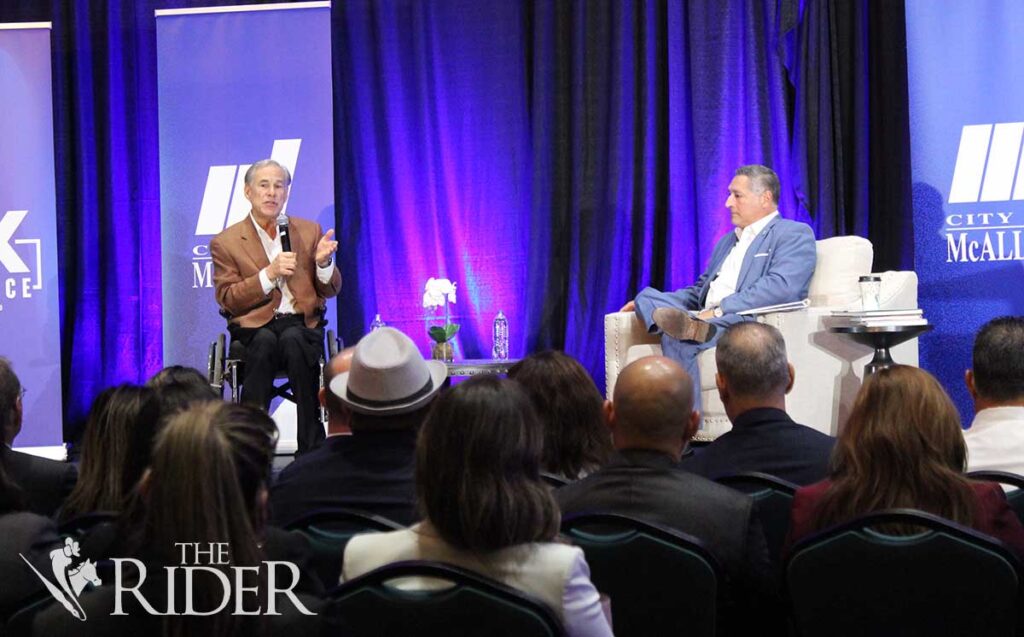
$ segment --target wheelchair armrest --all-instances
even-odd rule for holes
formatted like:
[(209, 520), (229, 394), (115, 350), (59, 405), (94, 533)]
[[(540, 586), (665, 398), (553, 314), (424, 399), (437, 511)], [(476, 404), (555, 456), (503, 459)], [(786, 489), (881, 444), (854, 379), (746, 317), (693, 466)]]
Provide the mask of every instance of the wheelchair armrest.
[(326, 334), (328, 355), (327, 359), (328, 361), (336, 355), (340, 350), (340, 340), (333, 329), (329, 329)]
[(223, 386), (224, 359), (225, 349), (225, 336), (221, 332), (215, 340), (211, 342), (208, 358), (208, 379), (211, 386), (217, 390), (222, 390)]

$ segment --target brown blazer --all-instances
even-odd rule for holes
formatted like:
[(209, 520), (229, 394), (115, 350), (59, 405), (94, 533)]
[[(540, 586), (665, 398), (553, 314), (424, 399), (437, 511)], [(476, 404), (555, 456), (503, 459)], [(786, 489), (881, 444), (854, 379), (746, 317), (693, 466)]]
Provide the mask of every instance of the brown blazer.
[[(271, 321), (281, 302), (281, 291), (276, 287), (264, 296), (258, 273), (270, 264), (249, 214), (243, 219), (227, 228), (211, 240), (210, 249), (213, 262), (213, 275), (216, 299), (219, 306), (230, 315), (229, 322), (247, 328), (261, 327)], [(323, 233), (319, 224), (305, 219), (290, 217), (291, 250), (297, 254), (297, 268), (287, 283), (294, 298), (295, 311), (304, 314), (306, 325), (313, 329), (317, 324), (327, 299), (337, 295), (341, 287), (342, 279), (339, 271), (335, 265), (330, 282), (323, 285), (316, 276), (315, 248)]]

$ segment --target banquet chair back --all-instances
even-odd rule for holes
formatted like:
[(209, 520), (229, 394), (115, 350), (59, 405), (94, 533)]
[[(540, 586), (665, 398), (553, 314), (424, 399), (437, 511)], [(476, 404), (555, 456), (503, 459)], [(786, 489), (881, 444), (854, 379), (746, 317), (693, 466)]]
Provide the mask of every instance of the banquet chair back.
[[(836, 637), (871, 635), (889, 635), (906, 637), (942, 635), (1003, 636), (1015, 634), (1021, 607), (1021, 570), (1016, 557), (999, 542), (971, 529), (927, 513), (901, 509), (868, 514), (826, 530), (796, 544), (784, 568), (797, 634), (805, 636), (828, 635)], [(911, 528), (911, 535), (893, 534), (893, 528)]]

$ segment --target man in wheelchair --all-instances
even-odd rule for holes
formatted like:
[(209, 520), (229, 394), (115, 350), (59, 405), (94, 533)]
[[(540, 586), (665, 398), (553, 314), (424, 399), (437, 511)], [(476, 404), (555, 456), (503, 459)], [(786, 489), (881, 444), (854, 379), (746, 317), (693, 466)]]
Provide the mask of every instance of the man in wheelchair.
[[(297, 406), (297, 437), (299, 453), (315, 447), (325, 436), (319, 417), (317, 398), (317, 369), (322, 352), (325, 300), (338, 294), (343, 280), (332, 259), (337, 247), (333, 228), (322, 234), (320, 225), (307, 219), (283, 217), (282, 213), (289, 194), (291, 175), (285, 167), (271, 158), (253, 163), (245, 175), (244, 194), (253, 206), (250, 215), (222, 231), (210, 243), (216, 300), (228, 322), (231, 339), (245, 346), (244, 375), (242, 380), (242, 401), (269, 408), (274, 379), (281, 368), (286, 372)], [(279, 224), (284, 224), (288, 234), (279, 231)]]

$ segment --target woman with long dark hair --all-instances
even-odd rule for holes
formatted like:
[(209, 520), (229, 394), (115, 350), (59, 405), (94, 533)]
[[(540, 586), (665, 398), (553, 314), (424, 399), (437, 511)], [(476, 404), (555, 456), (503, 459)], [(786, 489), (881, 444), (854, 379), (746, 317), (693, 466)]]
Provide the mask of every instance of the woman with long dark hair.
[(937, 515), (1000, 539), (1024, 558), (1024, 529), (1007, 504), (1003, 491), (997, 484), (971, 481), (963, 475), (967, 454), (958, 413), (950, 398), (932, 375), (916, 367), (898, 365), (869, 375), (858, 394), (847, 422), (840, 432), (832, 455), (829, 479), (798, 490), (792, 507), (790, 537), (794, 541), (812, 533), (874, 511), (897, 508), (917, 509)]
[(549, 350), (528, 356), (511, 367), (507, 376), (521, 384), (530, 398), (543, 429), (544, 441), (542, 464), (543, 471), (571, 480), (583, 477), (604, 465), (613, 450), (610, 433), (607, 427), (603, 407), (604, 401), (591, 377), (578, 361), (560, 351)]
[(84, 514), (95, 512), (117, 512), (122, 510), (134, 482), (125, 485), (125, 471), (130, 459), (130, 452), (134, 426), (144, 405), (153, 393), (153, 389), (129, 384), (124, 384), (102, 391), (93, 402), (84, 431), (78, 481), (60, 509), (59, 520), (63, 522)]
[[(199, 403), (172, 416), (157, 437), (150, 464), (122, 518), (125, 554), (143, 563), (147, 578), (141, 582), (141, 570), (122, 562), (122, 577), (128, 586), (137, 585), (143, 597), (158, 611), (165, 611), (173, 599), (178, 616), (156, 617), (133, 595), (122, 595), (121, 602), (129, 606), (127, 617), (110, 615), (115, 603), (113, 586), (103, 586), (80, 598), (89, 620), (81, 625), (58, 606), (42, 612), (33, 625), (33, 635), (60, 634), (76, 623), (75, 634), (138, 634), (155, 629), (164, 635), (227, 637), (279, 632), (306, 615), (287, 599), (279, 599), (276, 606), (282, 617), (266, 617), (267, 603), (267, 552), (264, 548), (267, 490), (277, 433), (275, 423), (261, 410), (245, 405), (217, 401)], [(206, 613), (220, 608), (224, 609), (209, 616), (179, 616), (187, 607)], [(195, 573), (191, 584), (185, 579), (184, 568), (196, 566), (207, 570)], [(305, 610), (315, 612), (316, 600), (304, 595)], [(178, 574), (169, 588), (166, 568), (174, 567)], [(289, 582), (291, 573), (278, 573), (278, 587)]]
[(555, 541), (560, 526), (560, 512), (540, 476), (542, 433), (527, 396), (515, 382), (482, 375), (463, 382), (436, 401), (421, 430), (417, 444), (417, 497), (424, 521), (406, 530), (358, 536), (349, 541), (344, 554), (342, 580), (351, 579), (387, 563), (411, 559), (425, 559), (451, 563), (475, 571), (541, 598), (561, 616), (570, 637), (611, 635), (611, 630), (602, 610), (581, 550)]

